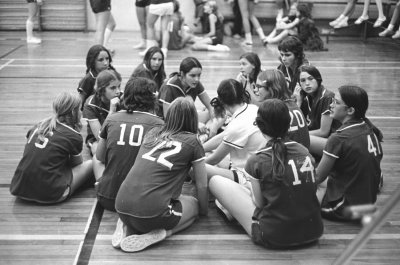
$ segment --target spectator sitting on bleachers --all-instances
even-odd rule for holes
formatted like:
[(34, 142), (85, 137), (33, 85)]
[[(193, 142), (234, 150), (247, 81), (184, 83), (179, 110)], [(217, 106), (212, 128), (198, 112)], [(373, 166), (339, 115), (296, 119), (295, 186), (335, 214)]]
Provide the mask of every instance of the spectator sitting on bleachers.
[[(375, 28), (379, 27), (386, 21), (386, 17), (384, 16), (383, 11), (382, 0), (376, 0), (376, 4), (378, 11), (378, 18), (375, 22), (373, 26)], [(363, 12), (361, 16), (355, 21), (355, 24), (358, 25), (365, 21), (369, 20), (368, 11), (370, 4), (370, 0), (365, 0), (364, 5)]]
[(328, 24), (336, 29), (339, 28), (347, 27), (348, 25), (348, 20), (350, 15), (354, 12), (356, 3), (357, 3), (357, 0), (348, 0), (348, 2), (342, 14), (337, 18), (333, 21), (332, 21)]
[(380, 33), (379, 34), (380, 37), (383, 37), (388, 36), (394, 34), (392, 37), (393, 39), (397, 39), (400, 38), (400, 26), (398, 29), (395, 33), (394, 32), (393, 30), (395, 25), (399, 22), (400, 10), (400, 0), (399, 0), (396, 5), (395, 9), (394, 9), (392, 17), (387, 29), (386, 29)]

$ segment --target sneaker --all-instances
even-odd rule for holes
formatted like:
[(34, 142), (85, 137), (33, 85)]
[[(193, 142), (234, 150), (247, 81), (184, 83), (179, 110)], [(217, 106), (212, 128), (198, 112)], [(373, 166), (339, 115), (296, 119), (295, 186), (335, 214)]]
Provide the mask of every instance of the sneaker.
[(157, 229), (159, 230), (154, 230), (148, 233), (140, 235), (133, 235), (126, 237), (122, 240), (120, 245), (122, 250), (125, 252), (137, 252), (142, 250), (148, 247), (165, 239), (166, 237), (166, 230), (164, 229)]
[(120, 247), (121, 242), (126, 235), (124, 232), (124, 225), (121, 219), (119, 217), (116, 225), (116, 229), (112, 237), (112, 246), (115, 248), (119, 249), (121, 246)]
[(166, 48), (161, 48), (162, 52), (163, 52), (164, 58), (165, 60), (167, 57), (168, 49)]
[(30, 37), (32, 38), (27, 38), (27, 43), (30, 44), (39, 44), (41, 43), (41, 39), (34, 37)]
[(387, 28), (388, 29), (386, 29), (378, 34), (380, 37), (385, 37), (391, 35), (395, 34), (394, 33), (393, 30), (391, 30)]
[(254, 43), (245, 41), (241, 43), (242, 46), (247, 47), (251, 47), (254, 45), (252, 44)]
[(344, 27), (348, 27), (348, 18), (343, 18), (345, 19), (342, 19), (339, 23), (334, 26), (335, 29), (344, 28)]
[(382, 24), (386, 21), (386, 17), (385, 16), (381, 18), (378, 18), (375, 22), (373, 26), (375, 28), (382, 26)]
[(335, 27), (342, 19), (340, 19), (339, 17), (333, 21), (329, 22), (329, 24), (331, 27)]
[(225, 45), (217, 44), (216, 47), (219, 51), (229, 52), (230, 50), (230, 48), (229, 47)]
[(359, 25), (365, 21), (366, 21), (370, 18), (367, 16), (363, 17), (365, 16), (360, 16), (354, 23), (354, 24)]
[(142, 42), (139, 43), (133, 46), (134, 49), (142, 49), (146, 48), (146, 43), (142, 41)]
[(400, 37), (400, 29), (396, 31), (396, 33), (391, 37), (394, 39), (399, 39)]
[(224, 208), (220, 202), (216, 199), (215, 202), (215, 206), (216, 204), (217, 209), (219, 209), (226, 219), (231, 222), (232, 220), (233, 222), (234, 218), (229, 212), (226, 208)]

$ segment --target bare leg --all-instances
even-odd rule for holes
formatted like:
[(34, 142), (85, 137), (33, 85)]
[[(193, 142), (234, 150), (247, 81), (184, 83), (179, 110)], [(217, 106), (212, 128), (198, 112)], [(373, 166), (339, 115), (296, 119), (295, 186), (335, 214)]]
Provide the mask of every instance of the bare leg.
[(73, 177), (73, 178), (71, 186), (71, 195), (91, 177), (93, 176), (93, 170), (92, 161), (88, 160), (77, 166), (72, 169)]
[(105, 169), (105, 164), (104, 164), (97, 159), (96, 155), (94, 155), (92, 159), (93, 167), (93, 171), (96, 181), (98, 181), (102, 176)]
[(96, 22), (96, 27), (95, 40), (96, 44), (100, 44), (103, 45), (104, 43), (104, 35), (107, 25), (109, 21), (110, 15), (111, 14), (110, 11), (106, 11), (102, 12), (95, 14)]
[(194, 221), (198, 218), (199, 210), (198, 200), (191, 196), (180, 195), (182, 196), (178, 197), (182, 204), (182, 216), (179, 222), (176, 227), (175, 227), (171, 230), (167, 231), (167, 237), (185, 229), (192, 225)]
[(136, 7), (136, 13), (140, 27), (141, 35), (142, 38), (140, 43), (134, 46), (134, 48), (138, 49), (147, 47), (146, 46), (147, 32), (146, 25), (146, 21), (148, 13), (148, 6), (146, 7)]
[(224, 177), (216, 175), (212, 177), (209, 183), (209, 188), (211, 192), (216, 198), (242, 226), (246, 231), (249, 236), (251, 236), (252, 216), (256, 208), (248, 191), (240, 185)]
[(36, 3), (28, 3), (28, 17), (26, 21), (26, 26), (27, 42), (29, 43), (33, 43), (37, 44), (41, 43), (41, 40), (38, 38), (36, 38), (33, 36), (34, 20), (38, 12), (38, 7)]
[(108, 43), (112, 33), (114, 30), (116, 26), (116, 23), (113, 16), (111, 12), (110, 13), (110, 14), (107, 25), (105, 30), (104, 37), (104, 41), (103, 46), (108, 47)]
[(245, 41), (246, 43), (251, 45), (252, 43), (252, 38), (250, 25), (249, 16), (248, 0), (238, 0), (239, 7), (242, 17), (242, 22), (246, 40)]
[(288, 30), (284, 30), (279, 33), (280, 34), (273, 36), (275, 37), (270, 38), (268, 35), (267, 39), (268, 43), (275, 44), (273, 43), (278, 43), (283, 39), (289, 35), (289, 31)]
[(249, 1), (248, 3), (249, 13), (250, 20), (253, 26), (256, 30), (256, 31), (259, 36), (262, 42), (265, 38), (265, 35), (261, 26), (257, 18), (254, 14), (254, 7), (255, 5), (253, 1)]
[(166, 15), (161, 17), (161, 23), (162, 39), (161, 46), (165, 57), (167, 57), (168, 46), (170, 37), (169, 30), (169, 26), (171, 19), (171, 15)]
[(228, 179), (232, 181), (234, 181), (234, 175), (232, 171), (226, 168), (224, 168), (212, 165), (206, 164), (207, 178), (210, 180), (212, 176), (218, 175)]

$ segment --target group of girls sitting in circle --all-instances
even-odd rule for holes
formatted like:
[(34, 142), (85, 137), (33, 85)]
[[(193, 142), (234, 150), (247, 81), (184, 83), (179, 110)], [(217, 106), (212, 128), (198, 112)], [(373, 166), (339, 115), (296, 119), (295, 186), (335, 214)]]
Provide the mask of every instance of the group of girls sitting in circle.
[[(162, 49), (152, 47), (126, 84), (123, 95), (120, 88), (121, 77), (111, 64), (111, 58), (106, 49), (96, 46), (89, 50), (87, 61), (87, 74), (79, 84), (80, 99), (78, 94), (61, 93), (53, 103), (54, 115), (36, 125), (28, 131), (24, 154), (15, 172), (10, 188), (12, 194), (23, 199), (40, 203), (57, 203), (67, 200), (81, 185), (95, 184), (98, 201), (105, 209), (117, 212), (119, 217), (112, 239), (112, 246), (126, 252), (140, 251), (188, 227), (201, 215), (207, 215), (210, 194), (214, 197), (217, 207), (232, 219), (236, 219), (255, 243), (270, 248), (286, 248), (305, 245), (316, 241), (323, 233), (322, 217), (344, 221), (350, 220), (345, 210), (348, 206), (375, 203), (381, 185), (382, 133), (365, 117), (368, 106), (368, 96), (365, 90), (357, 86), (342, 85), (336, 94), (322, 86), (322, 73), (305, 59), (301, 41), (291, 35), (280, 42), (281, 63), (277, 69), (263, 70), (257, 54), (247, 53), (240, 56), (240, 73), (236, 79), (223, 79), (217, 87), (217, 96), (211, 100), (200, 81), (203, 65), (194, 57), (183, 58), (178, 72), (160, 82), (165, 75)], [(93, 156), (92, 160), (83, 162), (82, 156), (83, 140), (80, 134), (82, 101), (86, 98), (82, 112), (91, 131), (86, 140)], [(183, 183), (189, 183), (196, 188), (195, 194), (182, 194)], [(194, 103), (197, 97), (202, 101), (205, 110), (197, 110)], [(201, 142), (199, 135), (207, 135)]]

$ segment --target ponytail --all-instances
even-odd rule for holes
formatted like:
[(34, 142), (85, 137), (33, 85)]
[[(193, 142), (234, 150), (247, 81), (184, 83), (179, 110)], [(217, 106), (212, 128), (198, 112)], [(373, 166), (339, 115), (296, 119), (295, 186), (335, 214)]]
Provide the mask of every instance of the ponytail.
[(286, 184), (285, 175), (285, 163), (287, 156), (287, 149), (284, 143), (280, 137), (276, 138), (273, 138), (267, 143), (270, 144), (272, 149), (272, 179), (275, 181), (282, 182)]
[(381, 131), (367, 118), (365, 116), (363, 119), (366, 123), (373, 131), (374, 133), (377, 137), (379, 142), (383, 142), (383, 135)]

